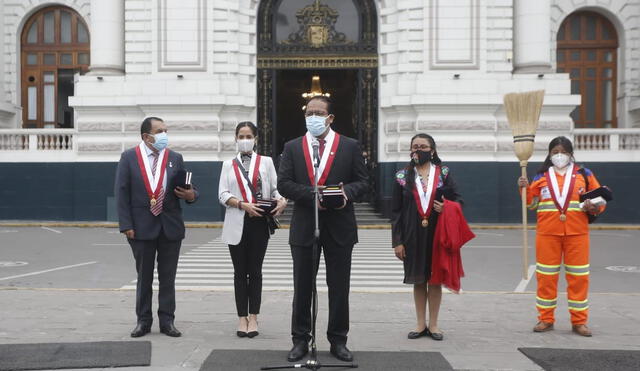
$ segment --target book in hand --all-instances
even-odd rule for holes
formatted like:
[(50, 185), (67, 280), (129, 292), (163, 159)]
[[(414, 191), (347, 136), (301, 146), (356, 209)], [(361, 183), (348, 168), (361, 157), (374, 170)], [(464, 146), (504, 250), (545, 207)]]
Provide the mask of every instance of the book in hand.
[(174, 183), (174, 188), (179, 187), (185, 189), (191, 189), (192, 185), (191, 184), (192, 173), (183, 169), (182, 170), (178, 170), (174, 178), (175, 184)]
[(263, 210), (261, 215), (270, 215), (272, 212), (277, 206), (277, 200), (265, 199), (257, 199), (256, 203), (259, 208)]
[(592, 202), (591, 203), (598, 207), (604, 205), (609, 201), (613, 200), (612, 192), (607, 186), (603, 186), (586, 193), (580, 195), (580, 200), (581, 202), (579, 206), (581, 209), (583, 206), (585, 201), (588, 199)]
[(330, 185), (320, 190), (320, 202), (321, 206), (327, 209), (334, 209), (341, 208), (344, 204), (344, 197), (342, 187), (338, 185)]

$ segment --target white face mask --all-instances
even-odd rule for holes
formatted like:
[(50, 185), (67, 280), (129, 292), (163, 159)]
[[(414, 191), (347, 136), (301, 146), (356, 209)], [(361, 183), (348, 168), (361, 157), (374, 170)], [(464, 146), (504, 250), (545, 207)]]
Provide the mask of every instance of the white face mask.
[(241, 140), (237, 140), (237, 148), (239, 152), (246, 153), (252, 152), (255, 144), (255, 139), (239, 139)]
[(554, 166), (558, 168), (558, 169), (562, 169), (566, 167), (569, 163), (570, 162), (570, 158), (571, 157), (566, 154), (562, 153), (559, 153), (552, 156), (551, 155), (551, 160)]

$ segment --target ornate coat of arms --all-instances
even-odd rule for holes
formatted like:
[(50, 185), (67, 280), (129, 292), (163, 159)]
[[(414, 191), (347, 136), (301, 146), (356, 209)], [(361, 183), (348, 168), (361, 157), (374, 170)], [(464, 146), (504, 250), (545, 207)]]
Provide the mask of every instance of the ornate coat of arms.
[(347, 40), (345, 34), (336, 31), (335, 25), (340, 13), (324, 4), (321, 4), (320, 0), (315, 0), (313, 4), (307, 6), (296, 12), (297, 21), (300, 27), (298, 31), (289, 35), (288, 39), (282, 43), (292, 45), (307, 45), (315, 48), (319, 48), (331, 45), (340, 45), (351, 44), (352, 42)]

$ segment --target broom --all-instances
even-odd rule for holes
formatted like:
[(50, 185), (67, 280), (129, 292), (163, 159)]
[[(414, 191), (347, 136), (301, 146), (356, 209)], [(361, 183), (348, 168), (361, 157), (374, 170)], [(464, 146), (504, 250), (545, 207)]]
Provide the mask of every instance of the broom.
[[(520, 162), (521, 175), (526, 178), (527, 174), (526, 168), (529, 160), (533, 153), (535, 135), (538, 125), (544, 97), (544, 90), (535, 91), (520, 93), (509, 93), (504, 96), (504, 104), (509, 124), (511, 128), (514, 140), (514, 151)], [(522, 275), (524, 280), (528, 280), (528, 249), (526, 196), (527, 190), (524, 186), (521, 193), (523, 229), (523, 253), (522, 257), (523, 269)]]

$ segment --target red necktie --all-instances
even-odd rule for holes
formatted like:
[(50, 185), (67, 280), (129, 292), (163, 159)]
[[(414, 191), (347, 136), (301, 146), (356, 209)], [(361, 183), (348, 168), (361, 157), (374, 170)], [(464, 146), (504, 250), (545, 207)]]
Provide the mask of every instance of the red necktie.
[(321, 160), (323, 155), (323, 154), (325, 147), (326, 141), (323, 139), (319, 139), (319, 156)]
[[(156, 204), (149, 209), (154, 216), (158, 216), (163, 210), (163, 206), (164, 190), (161, 183), (157, 185), (160, 187), (160, 191), (156, 200)], [(159, 153), (154, 151), (152, 154), (153, 158), (153, 162), (151, 167), (152, 175), (155, 177), (157, 165), (158, 165)]]

